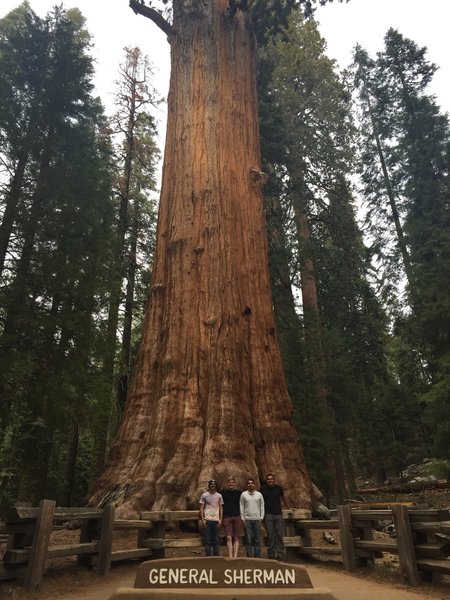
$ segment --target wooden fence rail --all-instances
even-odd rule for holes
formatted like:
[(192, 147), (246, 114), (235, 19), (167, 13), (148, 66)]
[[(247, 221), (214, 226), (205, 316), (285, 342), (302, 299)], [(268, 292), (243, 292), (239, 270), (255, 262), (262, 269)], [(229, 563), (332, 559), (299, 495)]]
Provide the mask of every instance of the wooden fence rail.
[[(54, 501), (44, 499), (38, 507), (16, 507), (9, 510), (0, 526), (0, 539), (7, 543), (0, 567), (0, 579), (22, 579), (26, 590), (33, 591), (41, 584), (44, 575), (46, 563), (49, 559), (76, 556), (78, 564), (96, 568), (100, 574), (106, 575), (114, 562), (122, 560), (164, 558), (167, 549), (184, 549), (203, 548), (203, 539), (197, 532), (176, 538), (172, 534), (182, 522), (197, 522), (198, 511), (153, 511), (143, 512), (140, 519), (130, 520), (116, 519), (114, 505), (108, 505), (101, 509), (56, 507)], [(308, 511), (300, 510), (284, 511), (286, 559), (291, 560), (301, 556), (314, 555), (318, 556), (333, 555), (340, 556), (347, 571), (354, 571), (359, 567), (370, 564), (386, 552), (398, 554), (401, 572), (408, 584), (417, 585), (420, 574), (429, 581), (434, 574), (450, 574), (450, 515), (448, 510), (416, 510), (398, 504), (384, 510), (362, 510), (343, 505), (338, 507), (337, 517), (330, 520), (311, 519)], [(52, 531), (74, 522), (80, 527), (79, 542), (67, 545), (51, 545)], [(123, 550), (113, 550), (114, 531), (136, 531), (136, 547)], [(340, 545), (319, 545), (313, 541), (312, 531), (339, 531)], [(374, 539), (374, 531), (381, 521), (393, 521), (397, 539)]]

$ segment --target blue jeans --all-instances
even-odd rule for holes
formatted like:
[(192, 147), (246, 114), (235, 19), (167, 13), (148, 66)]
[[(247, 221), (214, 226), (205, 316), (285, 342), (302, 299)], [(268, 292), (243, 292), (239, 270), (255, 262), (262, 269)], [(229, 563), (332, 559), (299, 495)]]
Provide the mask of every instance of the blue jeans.
[(284, 548), (283, 536), (284, 524), (282, 515), (266, 514), (265, 517), (265, 523), (268, 539), (268, 554), (269, 558), (274, 558), (283, 559), (285, 551)]
[(255, 520), (251, 520), (245, 519), (246, 545), (246, 549), (247, 557), (253, 557), (257, 558), (261, 557), (261, 529), (260, 520), (256, 519)]
[(220, 556), (220, 549), (219, 536), (218, 521), (214, 521), (206, 520), (205, 523), (206, 527), (205, 528), (204, 534), (205, 552), (206, 556)]

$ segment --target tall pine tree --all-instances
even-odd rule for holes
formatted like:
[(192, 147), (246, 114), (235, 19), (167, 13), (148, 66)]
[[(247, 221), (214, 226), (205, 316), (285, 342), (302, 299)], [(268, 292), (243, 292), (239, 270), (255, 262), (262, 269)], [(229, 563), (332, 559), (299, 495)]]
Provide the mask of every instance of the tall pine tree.
[[(80, 12), (56, 8), (43, 19), (38, 18), (25, 3), (0, 22), (1, 46), (0, 60), (10, 75), (3, 82), (0, 114), (2, 135), (7, 142), (6, 155), (13, 167), (11, 179), (2, 198), (6, 214), (13, 189), (16, 195), (10, 236), (4, 238), (8, 252), (1, 299), (2, 329), (0, 336), (1, 388), (8, 411), (0, 443), (0, 450), (4, 467), (1, 489), (2, 501), (12, 497), (35, 501), (45, 495), (69, 499), (72, 494), (66, 483), (66, 473), (73, 472), (78, 448), (69, 442), (77, 440), (79, 426), (87, 427), (95, 409), (102, 335), (101, 318), (110, 260), (112, 223), (111, 182), (111, 152), (102, 107), (91, 95), (93, 70), (89, 38)], [(25, 161), (21, 185), (15, 187), (16, 167), (22, 158), (13, 152), (19, 135), (14, 123), (15, 113), (3, 104), (11, 97), (20, 97), (28, 150), (21, 155)], [(34, 71), (27, 66), (31, 50), (27, 45), (31, 38), (41, 53), (37, 56), (45, 68), (38, 86), (34, 84)], [(26, 28), (31, 28), (28, 35), (22, 35)], [(21, 77), (12, 77), (21, 71)]]

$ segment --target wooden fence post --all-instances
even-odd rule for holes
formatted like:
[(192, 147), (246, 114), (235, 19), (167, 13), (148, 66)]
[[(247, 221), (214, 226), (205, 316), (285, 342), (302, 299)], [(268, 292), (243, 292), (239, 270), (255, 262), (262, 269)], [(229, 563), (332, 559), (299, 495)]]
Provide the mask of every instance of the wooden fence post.
[[(288, 517), (284, 519), (284, 535), (287, 537), (293, 537), (295, 534), (295, 530), (294, 523), (292, 515), (288, 515)], [(298, 552), (296, 552), (296, 548), (286, 547), (285, 550), (285, 559), (288, 561), (294, 561), (298, 556)]]
[(42, 500), (40, 503), (29, 560), (24, 580), (24, 587), (29, 592), (34, 591), (40, 584), (44, 575), (45, 563), (50, 538), (53, 528), (53, 518), (56, 502), (51, 500)]
[(343, 505), (339, 505), (337, 508), (339, 524), (342, 556), (344, 567), (347, 571), (352, 572), (356, 571), (356, 559), (352, 529), (351, 512), (350, 507)]
[(414, 547), (414, 543), (410, 523), (407, 507), (402, 505), (394, 505), (392, 508), (397, 539), (400, 566), (403, 576), (412, 587), (418, 584), (418, 572)]
[[(83, 519), (81, 524), (80, 535), (79, 539), (80, 543), (89, 543), (95, 540), (99, 540), (100, 534), (99, 517), (94, 517), (96, 518)], [(90, 554), (82, 554), (78, 555), (77, 560), (78, 565), (87, 567), (91, 567), (93, 564), (93, 555), (89, 553)]]
[[(33, 532), (29, 532), (25, 533), (21, 532), (22, 533), (9, 534), (7, 541), (6, 550), (13, 550), (19, 548), (23, 548), (32, 546)], [(14, 503), (14, 507), (17, 508), (26, 506), (27, 507), (31, 507), (31, 503), (18, 501)]]
[[(152, 537), (159, 540), (165, 540), (166, 530), (166, 524), (165, 515), (162, 515), (163, 520), (155, 521), (152, 533)], [(164, 547), (162, 548), (152, 548), (152, 557), (159, 559), (165, 558), (166, 553)]]
[(100, 538), (98, 560), (97, 570), (100, 575), (106, 575), (109, 571), (111, 567), (111, 561), (115, 513), (115, 504), (108, 504), (104, 507), (103, 514)]

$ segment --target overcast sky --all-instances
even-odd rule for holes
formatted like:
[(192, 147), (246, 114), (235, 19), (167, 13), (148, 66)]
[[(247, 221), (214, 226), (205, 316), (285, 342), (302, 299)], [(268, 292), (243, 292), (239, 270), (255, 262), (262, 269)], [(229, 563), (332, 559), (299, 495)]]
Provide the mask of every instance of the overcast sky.
[[(316, 14), (321, 33), (327, 41), (329, 57), (336, 59), (340, 67), (347, 67), (351, 61), (352, 49), (358, 42), (372, 54), (382, 49), (384, 36), (389, 27), (397, 28), (404, 36), (409, 37), (421, 46), (427, 46), (429, 51), (428, 57), (440, 67), (431, 91), (436, 94), (442, 109), (450, 113), (450, 59), (449, 44), (450, 0), (352, 0), (347, 4), (335, 2), (319, 9)], [(167, 95), (169, 64), (169, 46), (163, 33), (149, 20), (132, 12), (128, 5), (128, 0), (67, 0), (63, 3), (68, 7), (77, 6), (87, 19), (87, 28), (93, 37), (94, 53), (97, 63), (96, 88), (107, 108), (111, 107), (113, 83), (118, 75), (118, 64), (123, 60), (123, 47), (138, 45), (144, 53), (148, 55), (155, 68), (156, 81), (161, 95)], [(58, 4), (58, 0), (28, 0), (31, 6), (42, 17), (53, 5)], [(0, 18), (20, 4), (21, 0), (0, 0)]]
[(390, 27), (398, 29), (400, 33), (416, 42), (421, 47), (426, 45), (428, 59), (438, 65), (439, 69), (429, 90), (436, 95), (443, 110), (450, 113), (450, 44), (449, 39), (450, 11), (450, 0), (351, 0), (345, 5), (334, 0), (334, 3), (318, 8), (316, 15), (321, 33), (327, 41), (329, 57), (336, 59), (342, 69), (351, 63), (352, 50), (357, 42), (375, 56), (376, 52), (382, 50), (384, 37)]

